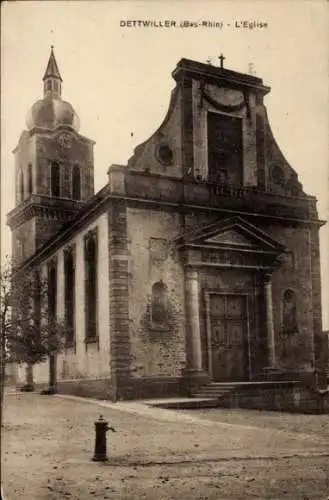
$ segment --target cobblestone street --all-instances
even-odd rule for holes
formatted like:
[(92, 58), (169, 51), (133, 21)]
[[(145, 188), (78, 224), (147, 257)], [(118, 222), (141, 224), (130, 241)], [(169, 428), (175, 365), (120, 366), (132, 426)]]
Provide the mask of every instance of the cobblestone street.
[[(328, 459), (329, 455), (329, 416), (293, 415), (239, 410), (177, 411), (151, 408), (139, 402), (112, 403), (57, 396), (41, 396), (37, 394), (11, 394), (6, 397), (3, 434), (3, 474), (6, 499), (54, 500), (66, 498), (84, 500), (92, 498), (105, 499), (212, 499), (258, 499), (327, 500), (329, 493)], [(109, 461), (105, 463), (92, 462), (94, 443), (94, 422), (101, 412), (117, 432), (108, 434)]]

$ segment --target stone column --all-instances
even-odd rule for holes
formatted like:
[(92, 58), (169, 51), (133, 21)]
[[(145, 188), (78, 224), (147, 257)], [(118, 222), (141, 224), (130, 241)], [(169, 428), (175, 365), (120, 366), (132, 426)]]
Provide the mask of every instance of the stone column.
[(188, 336), (187, 340), (188, 344), (188, 372), (202, 372), (202, 353), (200, 331), (199, 295), (198, 272), (192, 269), (186, 269), (186, 296), (187, 328), (187, 332)]
[(268, 347), (268, 363), (269, 367), (274, 367), (276, 363), (275, 348), (275, 341), (274, 322), (273, 311), (272, 288), (272, 278), (271, 274), (264, 274), (264, 291), (265, 297), (266, 319), (266, 324)]

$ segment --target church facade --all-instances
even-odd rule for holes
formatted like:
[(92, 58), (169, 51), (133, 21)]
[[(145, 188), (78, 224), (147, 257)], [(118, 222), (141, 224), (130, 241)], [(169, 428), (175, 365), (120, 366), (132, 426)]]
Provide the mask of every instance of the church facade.
[[(32, 106), (27, 119), (27, 129), (22, 133), (15, 151), (16, 206), (8, 215), (8, 223), (12, 231), (14, 259), (27, 271), (37, 269), (48, 278), (53, 312), (67, 324), (66, 348), (56, 359), (59, 391), (114, 399), (191, 394), (210, 383), (259, 381), (271, 377), (284, 380), (298, 380), (315, 369), (324, 374), (328, 366), (327, 341), (322, 332), (319, 230), (323, 223), (318, 217), (315, 198), (305, 193), (296, 173), (283, 156), (270, 129), (264, 99), (271, 89), (257, 77), (185, 59), (178, 63), (172, 74), (176, 83), (164, 121), (149, 139), (137, 147), (126, 165), (112, 165), (108, 171), (108, 183), (94, 195), (93, 141), (79, 134), (79, 120), (72, 106), (61, 98), (62, 79), (52, 50), (44, 78), (44, 97)], [(34, 367), (35, 382), (47, 383), (49, 366), (45, 363)]]

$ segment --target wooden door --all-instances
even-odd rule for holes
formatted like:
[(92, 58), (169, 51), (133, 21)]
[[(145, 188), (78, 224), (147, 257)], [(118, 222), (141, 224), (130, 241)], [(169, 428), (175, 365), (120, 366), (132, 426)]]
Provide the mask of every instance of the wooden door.
[(218, 381), (242, 381), (248, 379), (248, 363), (247, 348), (248, 344), (247, 335), (246, 297), (242, 295), (226, 295), (214, 294), (210, 296), (210, 311), (211, 345), (212, 367), (213, 380)]

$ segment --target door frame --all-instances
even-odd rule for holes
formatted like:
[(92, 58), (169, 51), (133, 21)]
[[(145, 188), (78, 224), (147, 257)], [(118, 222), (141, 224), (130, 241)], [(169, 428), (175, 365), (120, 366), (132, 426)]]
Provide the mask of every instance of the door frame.
[(247, 350), (248, 364), (247, 371), (248, 379), (251, 380), (251, 353), (250, 346), (251, 348), (250, 335), (250, 318), (249, 311), (248, 298), (253, 294), (250, 292), (234, 291), (224, 290), (226, 291), (205, 290), (204, 292), (206, 312), (206, 328), (208, 363), (208, 372), (211, 379), (213, 380), (213, 366), (212, 349), (211, 334), (212, 336), (211, 325), (210, 310), (211, 296), (216, 295), (220, 295), (224, 296), (231, 295), (243, 296), (245, 299), (246, 314), (246, 318), (247, 346)]

